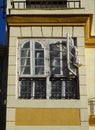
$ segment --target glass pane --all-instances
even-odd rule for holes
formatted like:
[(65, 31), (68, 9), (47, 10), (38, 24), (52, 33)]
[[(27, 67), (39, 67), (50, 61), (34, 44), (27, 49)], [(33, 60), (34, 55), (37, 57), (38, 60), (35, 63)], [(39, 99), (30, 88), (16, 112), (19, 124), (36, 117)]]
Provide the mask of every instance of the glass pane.
[(21, 87), (20, 92), (20, 98), (25, 99), (30, 99), (32, 96), (32, 81), (22, 80), (24, 81), (20, 81), (21, 84), (20, 89)]
[(71, 52), (74, 56), (75, 54), (75, 48), (73, 48), (75, 47), (71, 48)]
[(58, 51), (51, 51), (50, 54), (50, 58), (59, 57), (60, 57), (60, 52)]
[(21, 67), (21, 74), (30, 74), (30, 66), (24, 66), (26, 67)]
[(60, 74), (60, 67), (51, 67), (51, 73), (52, 75), (56, 74)]
[(76, 69), (74, 65), (72, 64), (74, 63), (70, 63), (70, 68), (72, 71), (76, 73)]
[(21, 57), (30, 57), (30, 49), (28, 49), (22, 50), (21, 48)]
[(56, 50), (54, 51), (59, 50), (60, 50), (60, 44), (58, 43), (54, 44), (50, 44), (50, 50), (52, 51)]
[(25, 59), (27, 58), (21, 58), (21, 66), (30, 65), (30, 58)]
[(26, 42), (23, 46), (23, 47), (20, 48), (30, 48), (30, 42)]
[(35, 65), (37, 66), (41, 65), (39, 66), (44, 66), (44, 59), (35, 59)]
[(75, 58), (70, 52), (69, 54), (69, 58), (72, 63), (73, 63)]
[(58, 58), (52, 58), (54, 59), (51, 58), (50, 60), (51, 66), (59, 66), (60, 68), (60, 59)]
[(61, 59), (60, 58), (60, 42), (58, 42), (54, 44), (50, 44), (50, 61), (51, 73), (52, 75), (56, 74), (60, 74), (61, 70), (60, 69), (60, 60), (63, 60)]
[(74, 80), (70, 80), (66, 82), (66, 98), (71, 99), (75, 99), (76, 93), (75, 94), (75, 89)]
[(22, 80), (21, 83), (21, 85), (28, 86), (30, 86), (31, 85), (31, 81), (26, 80)]
[(52, 81), (51, 84), (51, 98), (54, 99), (61, 99), (62, 87), (62, 81), (58, 80), (60, 81)]
[(35, 67), (35, 74), (44, 74), (44, 67)]
[(39, 50), (36, 50), (35, 53), (35, 58), (44, 58), (44, 51), (42, 50), (43, 51)]
[(42, 49), (42, 45), (40, 43), (36, 42), (35, 43), (35, 49)]
[(44, 80), (38, 80), (40, 81), (35, 81), (35, 97), (33, 98), (38, 99), (45, 99), (46, 97), (46, 81)]

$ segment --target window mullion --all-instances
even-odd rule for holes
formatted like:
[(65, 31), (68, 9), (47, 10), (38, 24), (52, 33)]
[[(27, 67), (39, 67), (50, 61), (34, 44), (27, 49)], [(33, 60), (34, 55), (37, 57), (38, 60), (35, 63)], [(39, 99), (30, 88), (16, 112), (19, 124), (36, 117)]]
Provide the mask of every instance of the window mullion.
[(33, 92), (32, 94), (33, 98), (32, 96), (33, 100), (35, 96), (35, 82), (33, 82), (32, 91)]
[(31, 40), (30, 45), (31, 49), (30, 53), (31, 51), (31, 63), (30, 61), (31, 65), (30, 68), (31, 66), (31, 74), (33, 77), (34, 72), (33, 74), (34, 67), (33, 62), (34, 58), (33, 60), (34, 55), (33, 57), (34, 53), (34, 49), (33, 51), (34, 47), (33, 49), (34, 45), (33, 47), (34, 41)]
[(50, 97), (51, 90), (50, 92), (51, 89), (50, 86), (51, 88), (49, 81), (49, 75), (46, 80), (46, 98), (49, 99)]
[[(50, 71), (49, 70), (49, 50), (47, 45), (44, 50), (44, 66), (45, 70), (44, 74), (48, 76)], [(47, 42), (47, 44), (48, 44), (48, 43)]]
[(63, 75), (62, 69), (63, 71), (62, 62), (62, 44), (60, 44), (60, 67), (61, 75)]
[(66, 82), (64, 81), (62, 81), (62, 90), (61, 94), (62, 98), (65, 98), (66, 94), (65, 89), (66, 91)]
[(47, 44), (44, 49), (44, 66), (45, 72), (44, 73), (46, 76), (46, 99), (49, 99), (50, 95), (50, 91), (49, 93), (50, 89), (49, 80), (49, 74), (50, 76), (49, 72), (50, 74), (49, 67), (50, 69), (49, 65), (50, 67), (49, 62), (49, 44), (47, 40), (45, 44)]

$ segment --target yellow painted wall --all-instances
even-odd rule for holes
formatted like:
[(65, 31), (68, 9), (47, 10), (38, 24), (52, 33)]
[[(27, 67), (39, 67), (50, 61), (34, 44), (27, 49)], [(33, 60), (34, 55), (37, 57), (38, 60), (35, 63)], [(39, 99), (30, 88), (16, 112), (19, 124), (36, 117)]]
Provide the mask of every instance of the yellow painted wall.
[(86, 67), (87, 81), (87, 90), (88, 98), (92, 98), (95, 97), (95, 48), (86, 48), (85, 51), (86, 63)]
[[(95, 98), (95, 48), (87, 48), (85, 49), (86, 63), (86, 67), (87, 81), (87, 90), (88, 100), (94, 100), (95, 101), (94, 96)], [(91, 116), (89, 116), (89, 123), (90, 127), (89, 125), (89, 130), (95, 130), (95, 105), (93, 105), (89, 104), (88, 106), (89, 110), (88, 112), (90, 113), (87, 113)], [(94, 114), (92, 115), (89, 114)], [(92, 103), (94, 103), (95, 104), (95, 102)]]
[(18, 126), (23, 125), (30, 126), (28, 125), (35, 126), (62, 126), (66, 125), (71, 126), (79, 126), (80, 124), (80, 109), (61, 109), (51, 108), (53, 109), (49, 108), (33, 108), (35, 109), (31, 108), (17, 108), (16, 111), (16, 125)]

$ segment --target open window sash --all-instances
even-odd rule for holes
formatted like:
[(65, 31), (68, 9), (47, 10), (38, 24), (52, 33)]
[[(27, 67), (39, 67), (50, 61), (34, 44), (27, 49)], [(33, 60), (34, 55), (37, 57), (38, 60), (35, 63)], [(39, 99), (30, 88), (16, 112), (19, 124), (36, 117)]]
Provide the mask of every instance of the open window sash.
[(66, 34), (67, 40), (67, 65), (68, 69), (73, 75), (77, 75), (76, 67), (78, 67), (74, 65), (76, 64), (74, 64), (76, 61), (77, 56), (76, 53), (76, 47), (74, 45), (73, 39), (72, 39), (68, 33)]
[(61, 39), (53, 39), (49, 41), (49, 45), (50, 59), (50, 71), (52, 76), (62, 76), (63, 75), (62, 64), (62, 50), (63, 52), (62, 48), (62, 44), (63, 40)]

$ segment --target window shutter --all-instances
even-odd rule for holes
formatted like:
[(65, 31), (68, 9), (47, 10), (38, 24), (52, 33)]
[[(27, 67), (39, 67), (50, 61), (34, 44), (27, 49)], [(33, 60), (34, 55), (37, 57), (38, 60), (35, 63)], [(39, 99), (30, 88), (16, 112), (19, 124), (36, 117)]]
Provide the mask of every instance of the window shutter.
[(75, 64), (77, 57), (76, 51), (76, 47), (74, 45), (73, 39), (70, 37), (68, 33), (67, 33), (66, 37), (67, 35), (67, 66), (69, 71), (74, 75), (76, 75), (76, 68)]

